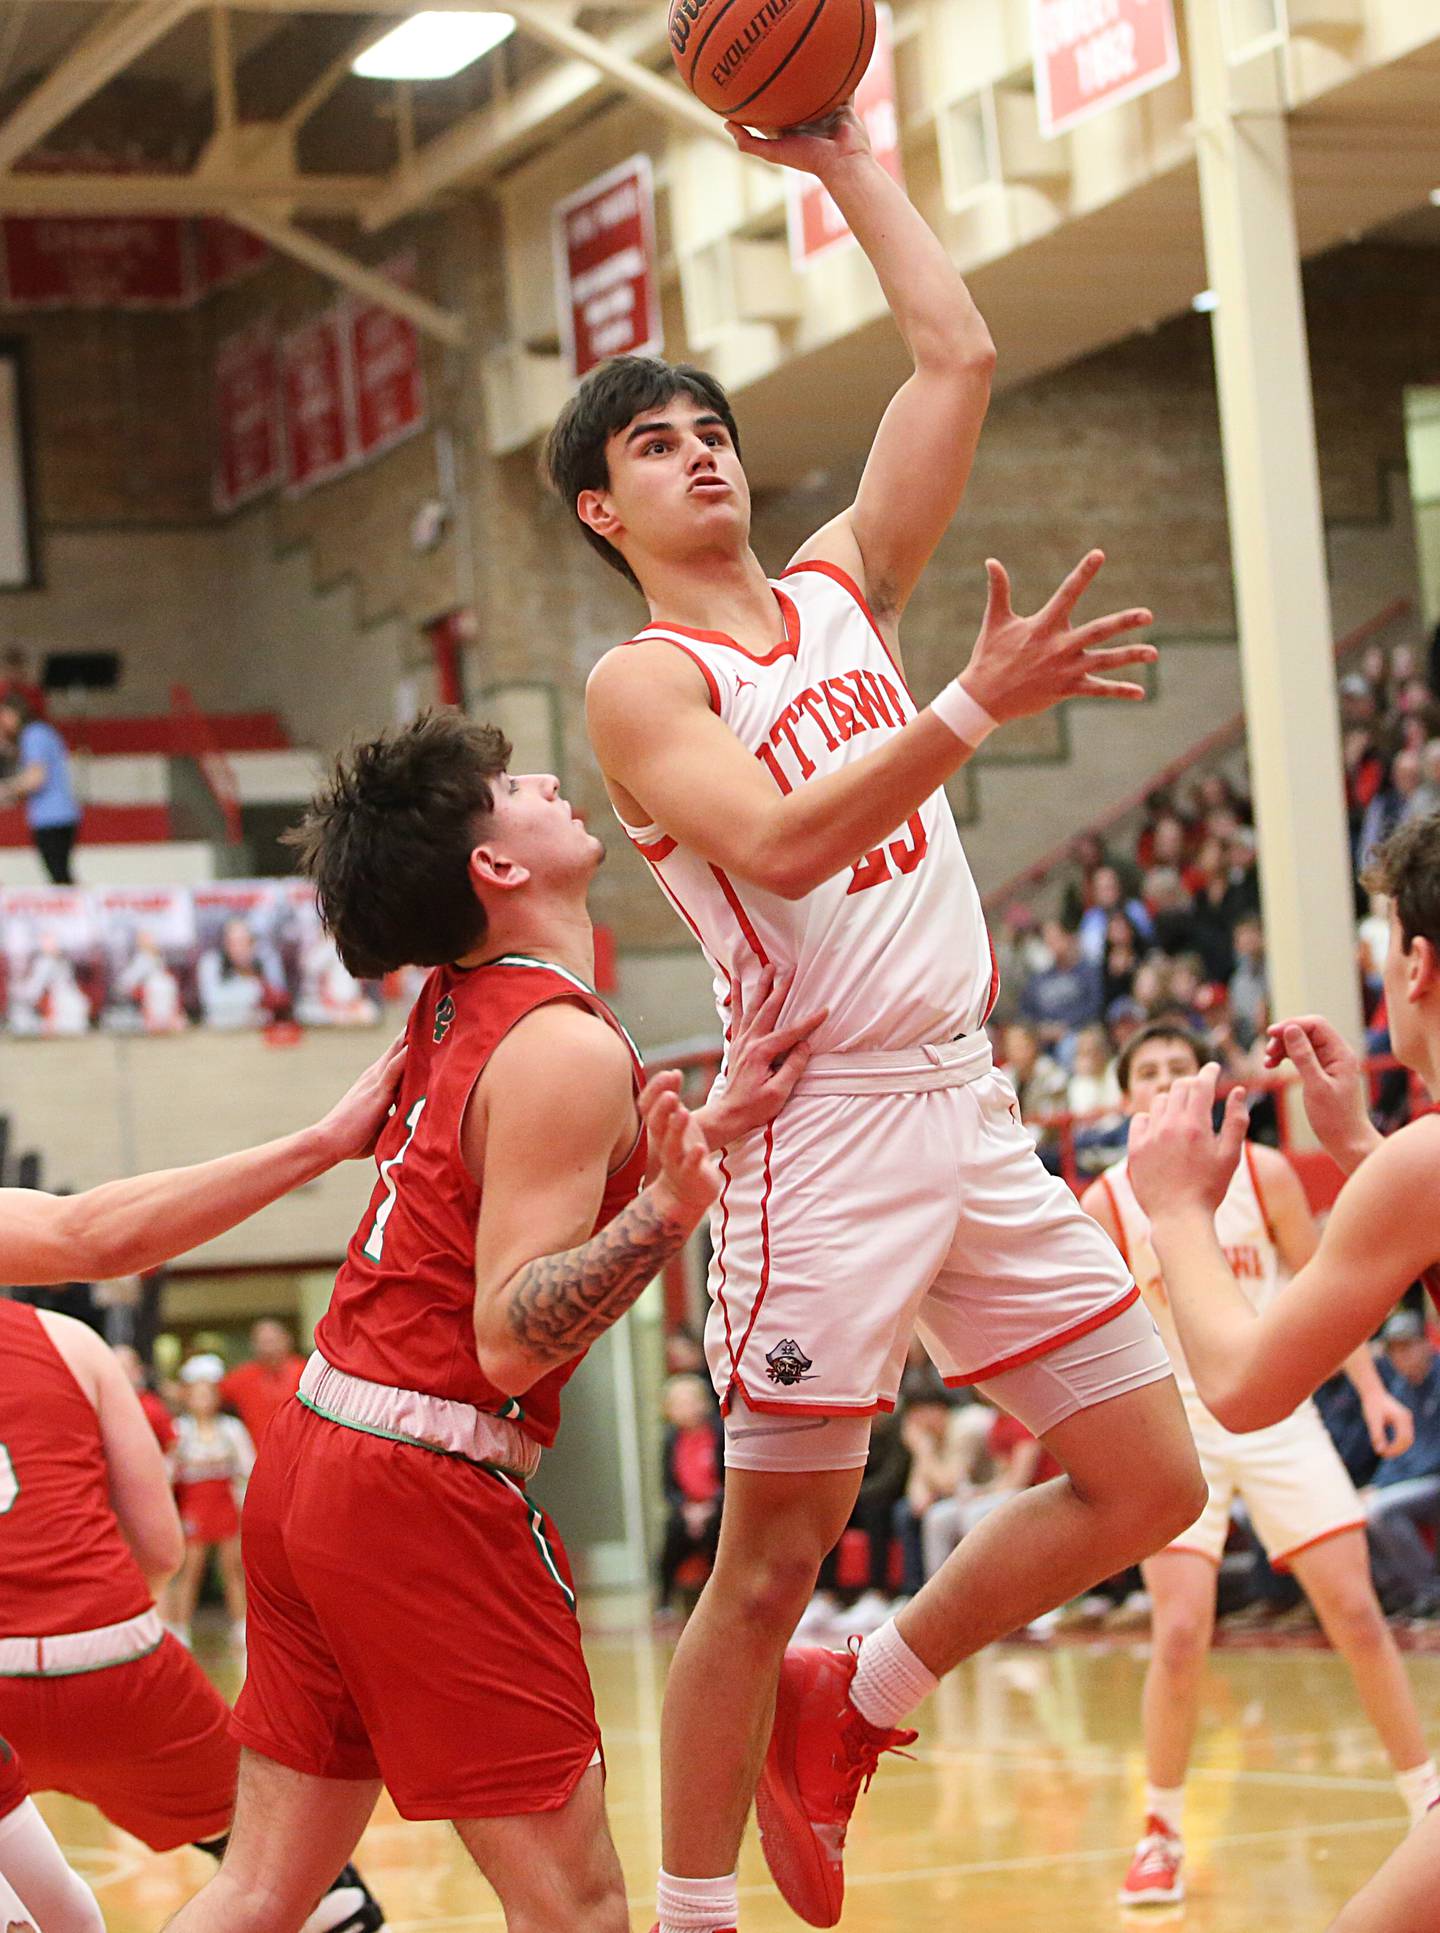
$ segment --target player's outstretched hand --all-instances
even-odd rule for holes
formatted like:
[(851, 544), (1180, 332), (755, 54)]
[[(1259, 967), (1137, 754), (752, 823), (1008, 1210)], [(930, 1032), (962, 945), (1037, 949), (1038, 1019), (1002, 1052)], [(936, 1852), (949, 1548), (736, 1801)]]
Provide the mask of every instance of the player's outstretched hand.
[(1144, 686), (1105, 675), (1134, 665), (1154, 662), (1158, 654), (1152, 643), (1133, 640), (1116, 646), (1109, 642), (1154, 622), (1151, 610), (1135, 608), (1074, 625), (1075, 605), (1106, 562), (1102, 551), (1090, 551), (1038, 613), (1028, 617), (1017, 614), (1012, 607), (1010, 579), (1002, 563), (988, 559), (989, 593), (984, 623), (962, 678), (966, 691), (999, 722), (1041, 713), (1066, 699), (1079, 696), (1137, 701), (1146, 697)]
[(651, 1185), (661, 1214), (695, 1226), (720, 1192), (720, 1176), (702, 1121), (679, 1098), (682, 1075), (669, 1069), (651, 1077), (640, 1094), (639, 1111), (648, 1134), (654, 1179)]
[(738, 979), (733, 985), (726, 1091), (708, 1102), (702, 1113), (711, 1147), (722, 1148), (772, 1121), (790, 1096), (808, 1064), (812, 1050), (812, 1035), (828, 1015), (826, 1007), (783, 1027), (778, 1023), (793, 984), (793, 975), (780, 977), (767, 967), (759, 984), (759, 999), (752, 1012), (746, 1009)]
[(1361, 1399), (1363, 1416), (1373, 1449), (1378, 1456), (1387, 1460), (1400, 1456), (1413, 1446), (1415, 1433), (1414, 1413), (1382, 1386)]
[(1248, 1118), (1244, 1090), (1236, 1086), (1228, 1095), (1219, 1133), (1211, 1125), (1220, 1068), (1212, 1063), (1196, 1075), (1179, 1080), (1144, 1113), (1132, 1120), (1127, 1153), (1128, 1174), (1141, 1208), (1150, 1218), (1194, 1206), (1213, 1216), (1227, 1192), (1245, 1140)]
[(1322, 1146), (1348, 1172), (1379, 1138), (1369, 1119), (1364, 1082), (1359, 1059), (1335, 1027), (1322, 1016), (1310, 1014), (1276, 1023), (1267, 1029), (1265, 1066), (1276, 1071), (1288, 1060), (1299, 1076), (1307, 1118)]
[(772, 135), (757, 134), (736, 121), (725, 123), (740, 152), (822, 178), (829, 169), (842, 160), (872, 152), (863, 124), (848, 101), (822, 122)]
[(406, 1045), (403, 1033), (364, 1071), (318, 1125), (334, 1148), (333, 1161), (369, 1157), (395, 1102), (404, 1068)]

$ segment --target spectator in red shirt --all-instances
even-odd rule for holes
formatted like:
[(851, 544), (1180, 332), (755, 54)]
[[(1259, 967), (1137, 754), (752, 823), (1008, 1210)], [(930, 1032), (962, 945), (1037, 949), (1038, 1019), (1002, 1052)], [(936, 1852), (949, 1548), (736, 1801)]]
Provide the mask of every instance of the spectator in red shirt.
[(163, 1453), (168, 1453), (176, 1439), (176, 1426), (170, 1410), (164, 1401), (149, 1384), (149, 1370), (138, 1352), (128, 1344), (115, 1346), (113, 1352), (138, 1396), (141, 1407)]
[(659, 1607), (662, 1613), (670, 1610), (680, 1568), (689, 1558), (703, 1558), (707, 1571), (713, 1564), (718, 1543), (723, 1485), (723, 1430), (707, 1382), (694, 1373), (671, 1376), (664, 1393), (665, 1432), (663, 1474), (668, 1513), (659, 1567)]
[(237, 1414), (257, 1447), (273, 1415), (297, 1390), (304, 1367), (304, 1358), (296, 1353), (292, 1334), (281, 1321), (267, 1318), (255, 1322), (250, 1333), (252, 1358), (226, 1374), (220, 1385), (221, 1402)]

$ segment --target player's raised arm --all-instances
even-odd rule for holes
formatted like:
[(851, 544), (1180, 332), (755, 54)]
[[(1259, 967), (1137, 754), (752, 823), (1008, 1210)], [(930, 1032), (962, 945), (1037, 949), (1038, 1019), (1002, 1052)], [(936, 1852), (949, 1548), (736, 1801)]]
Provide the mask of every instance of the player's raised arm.
[(679, 1074), (661, 1074), (648, 1083), (639, 1105), (659, 1168), (655, 1179), (605, 1226), (592, 1234), (609, 1172), (621, 1163), (637, 1132), (630, 1057), (616, 1034), (594, 1016), (555, 1002), (521, 1021), (494, 1052), (467, 1111), (461, 1143), (468, 1166), (484, 1183), (476, 1236), (475, 1332), (480, 1369), (495, 1386), (517, 1397), (549, 1371), (581, 1354), (630, 1307), (664, 1264), (685, 1242), (719, 1191), (719, 1178), (702, 1128), (678, 1098)]
[[(1128, 1172), (1147, 1217), (1180, 1334), (1201, 1398), (1223, 1426), (1243, 1433), (1283, 1420), (1366, 1341), (1413, 1280), (1440, 1255), (1440, 1208), (1432, 1183), (1440, 1148), (1440, 1120), (1424, 1119), (1398, 1132), (1370, 1156), (1341, 1193), (1312, 1260), (1258, 1316), (1238, 1288), (1215, 1237), (1214, 1217), (1244, 1140), (1244, 1104), (1234, 1091), (1219, 1135), (1210, 1126), (1217, 1071), (1212, 1067), (1178, 1084), (1132, 1125)], [(1384, 1244), (1376, 1242), (1377, 1227), (1387, 1231)]]
[(315, 1125), (263, 1145), (192, 1166), (114, 1181), (65, 1198), (20, 1188), (0, 1190), (0, 1279), (37, 1285), (80, 1280), (104, 1280), (148, 1270), (217, 1236), (344, 1160), (368, 1155), (391, 1107), (403, 1064), (404, 1045), (397, 1040), (362, 1074), (337, 1104)]
[(763, 139), (733, 125), (731, 130), (742, 151), (815, 175), (830, 194), (871, 262), (915, 368), (883, 416), (854, 504), (803, 546), (796, 561), (818, 558), (839, 563), (860, 581), (882, 626), (893, 626), (963, 497), (989, 401), (996, 351), (984, 321), (945, 249), (901, 188), (872, 155), (864, 128), (848, 106), (817, 131)]
[(965, 671), (927, 708), (863, 757), (785, 794), (710, 707), (708, 687), (697, 666), (665, 643), (639, 643), (610, 652), (594, 669), (587, 690), (588, 729), (601, 767), (666, 834), (742, 879), (790, 899), (799, 899), (893, 834), (972, 754), (975, 744), (998, 723), (1043, 711), (1074, 695), (1138, 700), (1145, 695), (1142, 686), (1103, 675), (1156, 658), (1152, 644), (1113, 641), (1152, 622), (1151, 612), (1137, 608), (1076, 625), (1074, 607), (1105, 561), (1097, 550), (1083, 559), (1038, 614), (1024, 618), (1013, 611), (1007, 573), (992, 559), (986, 617)]

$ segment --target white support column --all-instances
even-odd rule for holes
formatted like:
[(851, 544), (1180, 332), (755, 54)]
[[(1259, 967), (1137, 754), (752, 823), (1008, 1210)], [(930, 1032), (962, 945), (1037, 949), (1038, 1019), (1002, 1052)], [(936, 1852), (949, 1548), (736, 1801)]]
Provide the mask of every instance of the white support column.
[(1315, 424), (1284, 104), (1279, 95), (1278, 65), (1245, 69), (1246, 106), (1236, 113), (1219, 9), (1211, 0), (1192, 0), (1186, 8), (1209, 281), (1215, 297), (1214, 339), (1252, 781), (1255, 799), (1272, 1003), (1276, 1015), (1322, 1011), (1356, 1044), (1363, 1030), (1354, 953), (1351, 862), (1348, 842)]

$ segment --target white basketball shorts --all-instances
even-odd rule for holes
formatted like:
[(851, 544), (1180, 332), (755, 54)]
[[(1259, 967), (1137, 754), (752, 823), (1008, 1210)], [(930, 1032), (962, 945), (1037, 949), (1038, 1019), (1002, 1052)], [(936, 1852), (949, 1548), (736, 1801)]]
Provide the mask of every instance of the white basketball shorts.
[(1353, 1484), (1315, 1406), (1308, 1401), (1280, 1423), (1241, 1436), (1224, 1429), (1192, 1391), (1184, 1391), (1183, 1400), (1210, 1497), (1200, 1519), (1167, 1549), (1203, 1555), (1218, 1564), (1227, 1541), (1234, 1498), (1242, 1500), (1271, 1564), (1281, 1570), (1305, 1550), (1344, 1531), (1364, 1527), (1365, 1515)]
[(983, 1036), (902, 1052), (816, 1056), (778, 1119), (727, 1149), (721, 1158), (722, 1192), (712, 1212), (711, 1307), (706, 1330), (707, 1357), (722, 1407), (741, 1397), (753, 1412), (856, 1416), (894, 1407), (911, 1335), (917, 1331), (946, 1382), (956, 1386), (991, 1381), (1105, 1324), (1137, 1301), (1138, 1291), (1113, 1243), (1036, 1156), (1008, 1080), (993, 1069), (988, 1040)]

